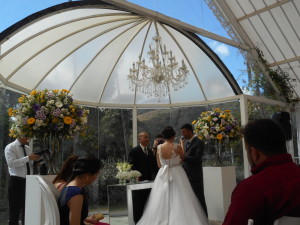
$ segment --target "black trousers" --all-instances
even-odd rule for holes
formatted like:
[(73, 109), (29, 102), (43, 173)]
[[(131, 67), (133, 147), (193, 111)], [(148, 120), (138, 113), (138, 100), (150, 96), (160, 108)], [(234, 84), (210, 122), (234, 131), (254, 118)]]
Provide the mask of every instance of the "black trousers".
[(203, 209), (205, 214), (207, 215), (205, 216), (208, 216), (207, 207), (204, 194), (204, 190), (203, 183), (200, 181), (190, 181), (190, 183), (194, 192), (200, 203)]
[(24, 225), (25, 209), (25, 199), (26, 183), (26, 179), (24, 178), (19, 177), (15, 176), (10, 176), (9, 181), (8, 193), (9, 207), (9, 225), (18, 225), (19, 218), (21, 213), (22, 213), (22, 224)]
[(145, 205), (151, 191), (151, 188), (147, 189), (137, 190), (132, 191), (133, 212), (133, 219), (136, 224), (141, 218), (142, 217)]

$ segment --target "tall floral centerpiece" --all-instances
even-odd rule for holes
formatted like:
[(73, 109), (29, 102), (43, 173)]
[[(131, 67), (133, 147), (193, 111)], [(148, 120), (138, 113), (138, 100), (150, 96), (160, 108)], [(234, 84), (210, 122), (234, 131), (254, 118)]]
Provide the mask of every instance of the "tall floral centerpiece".
[(84, 134), (87, 126), (87, 118), (89, 111), (80, 106), (75, 105), (71, 94), (66, 89), (58, 90), (50, 90), (46, 89), (44, 90), (34, 90), (28, 95), (23, 95), (18, 99), (19, 103), (15, 109), (11, 108), (8, 110), (9, 116), (14, 118), (14, 123), (10, 130), (10, 136), (15, 137), (19, 135), (43, 140), (46, 144), (49, 151), (48, 165), (49, 173), (56, 173), (55, 161), (55, 157), (60, 148), (61, 143), (63, 139), (69, 139), (79, 134)]
[(198, 120), (194, 120), (193, 123), (195, 130), (195, 132), (201, 140), (214, 140), (217, 144), (216, 161), (215, 165), (218, 166), (222, 165), (222, 149), (226, 141), (227, 142), (232, 141), (238, 138), (240, 129), (239, 124), (236, 118), (232, 114), (230, 110), (220, 110), (219, 108), (215, 108), (210, 111), (202, 112), (199, 117)]

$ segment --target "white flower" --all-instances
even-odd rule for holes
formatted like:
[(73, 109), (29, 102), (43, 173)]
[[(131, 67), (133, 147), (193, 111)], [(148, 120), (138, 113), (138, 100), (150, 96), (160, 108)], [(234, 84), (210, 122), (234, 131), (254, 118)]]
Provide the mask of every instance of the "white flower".
[(63, 105), (61, 101), (57, 101), (55, 104), (56, 107), (61, 108)]

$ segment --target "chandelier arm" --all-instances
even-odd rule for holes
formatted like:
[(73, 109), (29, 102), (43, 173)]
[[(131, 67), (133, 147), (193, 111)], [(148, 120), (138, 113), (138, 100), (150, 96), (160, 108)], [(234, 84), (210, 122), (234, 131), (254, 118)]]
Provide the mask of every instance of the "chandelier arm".
[[(170, 35), (181, 51), (185, 58), (188, 64), (192, 70), (195, 78), (199, 86), (200, 90), (202, 93), (205, 100), (206, 102), (207, 100), (207, 98), (201, 83), (199, 79), (196, 75), (197, 74), (193, 66), (187, 56), (185, 52), (182, 48), (180, 44), (179, 44), (177, 40), (171, 32), (166, 28), (164, 24), (161, 24), (161, 25), (166, 32)], [(186, 37), (189, 37), (188, 33), (185, 32), (180, 29), (179, 31), (186, 35)]]

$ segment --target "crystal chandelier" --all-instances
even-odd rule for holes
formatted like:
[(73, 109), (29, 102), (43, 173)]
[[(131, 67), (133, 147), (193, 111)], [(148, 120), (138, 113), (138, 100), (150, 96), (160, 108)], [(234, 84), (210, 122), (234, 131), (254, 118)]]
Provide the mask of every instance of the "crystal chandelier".
[(169, 94), (171, 85), (175, 92), (182, 88), (187, 84), (187, 77), (189, 72), (183, 59), (182, 61), (182, 65), (179, 67), (175, 57), (172, 53), (172, 50), (168, 51), (167, 52), (166, 45), (162, 45), (160, 36), (157, 35), (153, 37), (154, 43), (149, 45), (149, 50), (147, 53), (149, 65), (146, 65), (144, 57), (143, 60), (140, 54), (139, 60), (133, 64), (129, 70), (130, 74), (128, 76), (129, 81), (131, 90), (134, 91), (135, 87), (138, 92), (145, 94), (149, 97), (157, 97), (159, 98), (164, 97)]

